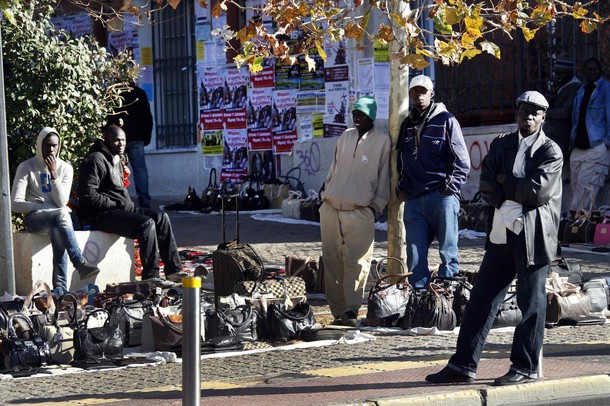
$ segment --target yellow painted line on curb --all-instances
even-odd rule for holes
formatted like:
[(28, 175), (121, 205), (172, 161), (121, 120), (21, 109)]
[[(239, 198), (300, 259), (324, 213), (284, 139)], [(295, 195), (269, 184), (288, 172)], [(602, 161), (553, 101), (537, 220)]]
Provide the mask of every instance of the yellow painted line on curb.
[(436, 360), (434, 361), (393, 361), (362, 364), (344, 367), (318, 369), (316, 370), (302, 371), (303, 374), (318, 376), (336, 377), (349, 376), (377, 373), (379, 372), (421, 368), (427, 366), (444, 364), (446, 360)]
[(237, 385), (237, 384), (220, 381), (205, 381), (201, 382), (201, 389), (232, 389), (239, 388), (248, 387), (248, 385)]

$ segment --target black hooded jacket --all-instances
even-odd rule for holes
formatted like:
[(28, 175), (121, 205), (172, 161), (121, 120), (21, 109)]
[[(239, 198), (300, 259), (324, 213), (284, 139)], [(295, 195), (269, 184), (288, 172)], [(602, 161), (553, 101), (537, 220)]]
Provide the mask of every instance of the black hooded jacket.
[(97, 139), (80, 166), (78, 185), (79, 205), (79, 216), (84, 219), (94, 217), (105, 211), (118, 209), (132, 211), (134, 205), (123, 182), (123, 165), (120, 159), (114, 157), (101, 139)]

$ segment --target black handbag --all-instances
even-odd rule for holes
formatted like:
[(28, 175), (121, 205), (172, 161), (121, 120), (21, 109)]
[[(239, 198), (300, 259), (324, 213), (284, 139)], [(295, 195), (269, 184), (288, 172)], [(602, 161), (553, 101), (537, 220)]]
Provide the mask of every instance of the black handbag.
[[(119, 325), (110, 323), (110, 315), (108, 311), (104, 309), (96, 309), (87, 315), (85, 319), (79, 323), (74, 333), (74, 347), (75, 351), (74, 360), (80, 360), (99, 357), (103, 358), (107, 356), (121, 355), (124, 347), (124, 337)], [(106, 318), (103, 325), (99, 327), (89, 327), (89, 322), (92, 317), (97, 317), (105, 314)]]
[(125, 339), (125, 347), (131, 347), (141, 345), (142, 326), (144, 314), (148, 313), (152, 313), (152, 302), (148, 300), (124, 300), (121, 298), (117, 298), (110, 303), (107, 307), (110, 313), (110, 323), (118, 325)]
[(567, 282), (577, 285), (579, 285), (582, 283), (583, 273), (581, 269), (580, 264), (573, 262), (564, 258), (561, 258), (555, 261), (554, 261), (549, 264), (549, 273), (557, 273), (559, 277), (567, 277)]
[(316, 192), (313, 190), (309, 190), (307, 196), (301, 203), (299, 208), (300, 212), (300, 219), (304, 220), (316, 222), (320, 222), (320, 215), (319, 210), (323, 202), (320, 197), (320, 193)]
[[(388, 327), (393, 326), (398, 319), (404, 315), (413, 290), (407, 279), (411, 273), (406, 273), (404, 263), (397, 258), (387, 257), (378, 261), (375, 268), (377, 280), (374, 285), (369, 291), (367, 303), (367, 314), (363, 324), (370, 326), (379, 326)], [(381, 277), (380, 268), (389, 260), (393, 260), (399, 263), (401, 270), (400, 274)], [(389, 282), (392, 278), (397, 281), (394, 283)]]
[(517, 303), (516, 293), (508, 291), (503, 302), (500, 306), (498, 310), (497, 314), (492, 326), (497, 328), (502, 327), (514, 327), (523, 320), (521, 311), (518, 306)]
[(236, 186), (230, 179), (226, 179), (222, 184), (217, 195), (216, 200), (217, 207), (223, 210), (236, 210), (238, 198), (239, 198), (239, 192)]
[(456, 326), (457, 322), (455, 313), (452, 307), (452, 303), (453, 297), (450, 291), (443, 286), (436, 283), (430, 283), (427, 290), (421, 292), (421, 297), (417, 300), (417, 304), (413, 318), (412, 327), (435, 327), (441, 330), (453, 330)]
[(257, 173), (250, 176), (247, 184), (240, 193), (240, 208), (247, 210), (265, 210), (270, 208), (270, 200), (265, 196), (264, 185), (259, 181), (260, 177)]
[(251, 342), (258, 341), (259, 335), (259, 313), (249, 305), (242, 305), (232, 309), (219, 309), (215, 311), (210, 309), (206, 311), (206, 339), (224, 336), (236, 336), (241, 341), (249, 341)]
[(40, 337), (34, 329), (30, 319), (22, 313), (15, 313), (7, 317), (6, 336), (1, 338), (1, 353), (2, 359), (0, 363), (3, 372), (34, 371), (41, 367), (52, 363), (49, 345), (47, 341)]
[(270, 303), (267, 309), (267, 331), (269, 338), (273, 340), (286, 342), (298, 338), (301, 330), (308, 326), (312, 326), (316, 323), (314, 313), (311, 307), (308, 303), (301, 302), (291, 309), (289, 309), (283, 304)]
[(197, 193), (193, 186), (189, 186), (188, 189), (187, 194), (182, 203), (173, 203), (165, 206), (165, 210), (176, 211), (199, 211), (202, 207), (202, 203), (200, 198)]
[(208, 184), (206, 188), (202, 193), (201, 198), (201, 211), (211, 212), (219, 209), (220, 208), (218, 199), (218, 195), (220, 192), (217, 180), (216, 168), (212, 168), (210, 171), (210, 175)]

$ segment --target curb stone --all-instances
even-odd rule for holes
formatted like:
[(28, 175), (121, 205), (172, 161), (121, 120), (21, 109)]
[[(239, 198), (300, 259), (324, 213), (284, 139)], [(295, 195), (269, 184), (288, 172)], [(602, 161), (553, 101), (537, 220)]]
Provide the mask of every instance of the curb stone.
[(576, 378), (567, 378), (501, 387), (494, 387), (471, 390), (464, 390), (453, 392), (437, 393), (428, 395), (406, 396), (387, 398), (376, 398), (357, 403), (341, 403), (334, 406), (397, 406), (401, 405), (418, 406), (444, 406), (448, 405), (457, 406), (494, 406), (528, 404), (545, 401), (550, 403), (555, 400), (567, 400), (573, 398), (580, 398), (609, 395), (610, 391), (610, 375), (596, 375)]

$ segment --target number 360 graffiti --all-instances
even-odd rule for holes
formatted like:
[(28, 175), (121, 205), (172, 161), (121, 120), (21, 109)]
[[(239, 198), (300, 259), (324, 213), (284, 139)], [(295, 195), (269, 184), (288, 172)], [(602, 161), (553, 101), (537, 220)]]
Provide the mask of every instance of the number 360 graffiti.
[(309, 175), (314, 175), (318, 173), (321, 169), (321, 160), (320, 147), (316, 142), (312, 142), (309, 149), (300, 150), (296, 150), (296, 158), (298, 159), (298, 163), (296, 166), (300, 167), (303, 170)]

